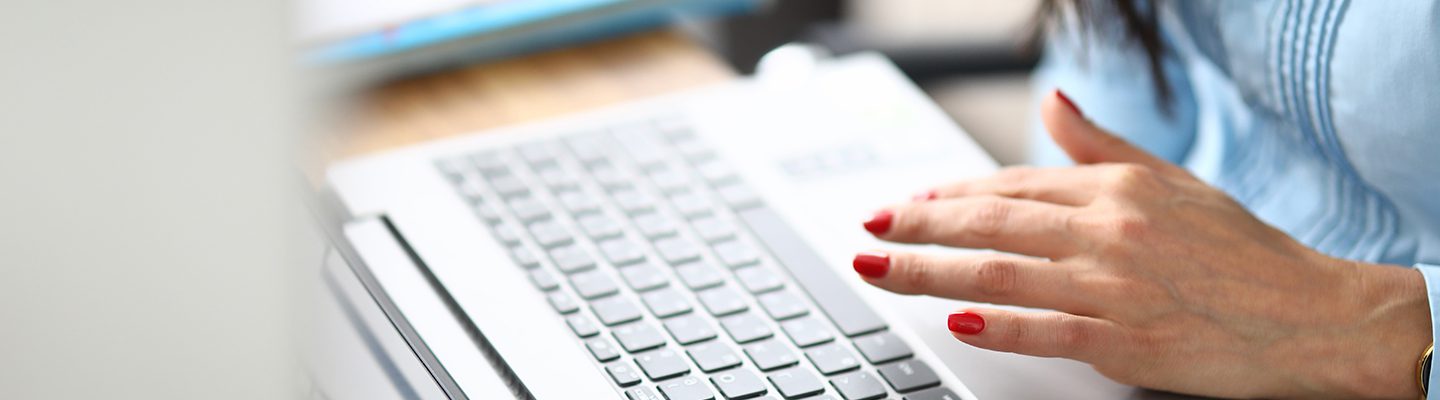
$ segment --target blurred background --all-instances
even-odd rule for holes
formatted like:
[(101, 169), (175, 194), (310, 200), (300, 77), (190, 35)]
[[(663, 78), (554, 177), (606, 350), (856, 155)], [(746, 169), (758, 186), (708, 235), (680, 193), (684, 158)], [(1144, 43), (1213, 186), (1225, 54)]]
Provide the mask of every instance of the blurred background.
[(412, 2), (316, 0), (301, 0), (300, 36), (322, 63), (386, 64), (366, 73), (366, 79), (398, 85), (396, 77), (422, 76), (433, 72), (577, 47), (598, 41), (658, 30), (678, 31), (688, 40), (719, 56), (736, 73), (749, 74), (764, 54), (786, 43), (811, 43), (836, 55), (860, 51), (879, 51), (893, 60), (1004, 165), (1023, 162), (1026, 152), (1026, 131), (1029, 100), (1028, 73), (1038, 58), (1026, 45), (1031, 37), (1038, 0), (993, 1), (975, 0), (816, 0), (794, 1), (744, 0), (553, 0), (541, 1), (469, 0), (433, 0)]

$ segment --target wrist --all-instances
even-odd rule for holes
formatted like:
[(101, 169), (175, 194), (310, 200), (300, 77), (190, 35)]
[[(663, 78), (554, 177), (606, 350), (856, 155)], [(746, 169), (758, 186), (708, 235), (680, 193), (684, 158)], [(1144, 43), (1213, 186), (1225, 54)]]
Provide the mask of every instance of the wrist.
[[(1421, 391), (1416, 382), (1416, 365), (1426, 348), (1432, 344), (1431, 321), (1428, 297), (1423, 277), (1416, 269), (1391, 266), (1348, 262), (1356, 271), (1358, 288), (1354, 299), (1361, 307), (1355, 321), (1353, 333), (1339, 343), (1339, 350), (1353, 363), (1347, 368), (1344, 360), (1338, 360), (1340, 368), (1332, 369), (1331, 380), (1340, 392), (1361, 397), (1413, 399), (1420, 397)], [(1345, 373), (1346, 368), (1353, 372)]]

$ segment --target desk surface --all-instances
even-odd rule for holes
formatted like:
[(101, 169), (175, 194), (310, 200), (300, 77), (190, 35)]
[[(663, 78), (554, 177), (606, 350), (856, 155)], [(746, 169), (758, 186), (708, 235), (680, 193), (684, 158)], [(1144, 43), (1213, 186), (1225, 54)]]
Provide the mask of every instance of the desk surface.
[(343, 155), (355, 155), (392, 148), (427, 140), (553, 116), (726, 80), (736, 75), (720, 58), (691, 39), (675, 31), (656, 31), (584, 45), (395, 81), (371, 90), (360, 101), (358, 116), (341, 146)]

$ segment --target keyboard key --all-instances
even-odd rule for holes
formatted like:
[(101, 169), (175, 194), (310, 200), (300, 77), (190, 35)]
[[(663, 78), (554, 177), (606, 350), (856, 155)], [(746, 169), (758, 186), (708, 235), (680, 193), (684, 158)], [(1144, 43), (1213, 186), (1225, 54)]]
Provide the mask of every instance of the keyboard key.
[(468, 159), (460, 157), (454, 157), (452, 158), (443, 158), (436, 161), (436, 167), (449, 178), (458, 179), (470, 172), (473, 165)]
[(586, 341), (586, 347), (597, 360), (601, 362), (608, 362), (620, 358), (620, 353), (613, 343), (609, 339), (602, 337), (596, 337)]
[(678, 151), (685, 159), (695, 163), (703, 163), (713, 161), (717, 156), (713, 150), (699, 140), (686, 140), (673, 143)]
[(758, 207), (762, 205), (759, 195), (748, 186), (741, 184), (734, 184), (722, 187), (717, 190), (722, 201), (731, 208), (738, 211)]
[(767, 379), (776, 387), (778, 392), (786, 399), (793, 399), (817, 394), (824, 391), (823, 383), (814, 373), (802, 368), (792, 368), (769, 374)]
[(701, 239), (709, 243), (713, 243), (735, 238), (737, 230), (735, 224), (717, 217), (711, 216), (697, 219), (692, 222), (692, 226)]
[(556, 267), (563, 273), (570, 274), (591, 269), (596, 265), (594, 260), (586, 250), (574, 244), (554, 248), (549, 250), (549, 254)]
[(769, 208), (761, 207), (738, 212), (740, 218), (758, 237), (758, 241), (766, 245), (782, 267), (787, 269), (797, 285), (801, 287), (844, 335), (851, 337), (886, 329), (885, 321), (843, 281), (827, 263), (814, 252), (797, 233)]
[(860, 366), (859, 360), (855, 354), (841, 343), (830, 343), (805, 350), (805, 355), (823, 375), (830, 375), (854, 369)]
[(488, 174), (501, 172), (508, 173), (508, 157), (497, 151), (484, 151), (486, 152), (477, 153), (470, 156), (470, 161), (474, 167), (484, 173)]
[(686, 218), (691, 219), (712, 214), (713, 205), (709, 199), (693, 191), (676, 194), (670, 197), (670, 201), (680, 215)]
[(715, 396), (713, 392), (701, 377), (686, 377), (686, 378), (664, 383), (659, 385), (660, 390), (668, 400), (714, 400)]
[(567, 324), (577, 336), (584, 338), (594, 336), (599, 333), (599, 327), (587, 316), (583, 314), (574, 314), (566, 317)]
[(960, 396), (947, 388), (939, 387), (927, 389), (908, 394), (903, 398), (906, 400), (961, 400)]
[(802, 317), (782, 322), (781, 326), (782, 329), (798, 347), (804, 348), (833, 341), (835, 337), (827, 323), (814, 317)]
[(722, 242), (714, 245), (715, 252), (723, 264), (733, 269), (754, 264), (759, 261), (759, 254), (753, 246), (748, 243), (736, 240)]
[(608, 136), (601, 134), (592, 134), (588, 135), (578, 135), (569, 137), (565, 140), (568, 147), (575, 156), (577, 160), (586, 165), (607, 161), (610, 153), (613, 152), (613, 145)]
[(614, 326), (623, 323), (640, 319), (642, 315), (641, 310), (630, 300), (623, 296), (611, 296), (590, 302), (592, 310), (603, 324), (607, 326)]
[(613, 192), (611, 195), (617, 206), (628, 215), (636, 215), (644, 212), (653, 211), (655, 206), (655, 201), (653, 197), (633, 189), (625, 189)]
[(881, 398), (885, 396), (887, 392), (883, 384), (871, 374), (865, 371), (857, 371), (832, 378), (830, 382), (843, 397), (848, 400), (872, 400)]
[(562, 314), (568, 314), (578, 311), (580, 306), (568, 293), (558, 291), (548, 293), (547, 299), (551, 306), (558, 312)]
[(485, 193), (485, 183), (481, 181), (478, 177), (472, 176), (468, 177), (462, 177), (463, 180), (458, 183), (457, 188), (462, 196), (473, 202), (482, 201)]
[(941, 384), (940, 379), (933, 369), (921, 361), (911, 359), (879, 367), (877, 371), (897, 392), (908, 392)]
[(724, 283), (724, 278), (719, 269), (704, 262), (693, 262), (675, 267), (675, 271), (685, 285), (692, 290), (700, 290), (713, 287), (718, 286)]
[(577, 219), (577, 222), (588, 237), (594, 240), (601, 240), (618, 237), (623, 233), (621, 224), (617, 221), (609, 216), (604, 214), (590, 214)]
[(569, 190), (559, 194), (558, 198), (565, 210), (574, 216), (587, 215), (599, 211), (601, 204), (594, 196), (587, 192), (575, 190)]
[(682, 345), (688, 345), (712, 339), (717, 336), (715, 329), (707, 319), (697, 315), (688, 315), (666, 319), (663, 323), (665, 328), (676, 341)]
[(659, 268), (650, 263), (642, 262), (642, 263), (624, 267), (620, 269), (621, 276), (632, 289), (638, 292), (642, 292), (666, 286), (668, 285), (669, 279)]
[(573, 243), (573, 238), (567, 230), (553, 219), (540, 221), (529, 225), (529, 229), (531, 234), (539, 245), (545, 248), (552, 248)]
[(637, 263), (645, 259), (645, 254), (641, 245), (627, 238), (622, 237), (608, 240), (598, 244), (607, 261), (613, 265), (622, 266)]
[(665, 344), (665, 340), (661, 333), (656, 330), (650, 323), (640, 322), (617, 327), (611, 332), (622, 347), (628, 352), (634, 353), (659, 347)]
[(520, 157), (520, 158), (533, 167), (538, 168), (544, 166), (555, 164), (559, 150), (553, 142), (543, 141), (525, 143), (515, 147), (515, 151)]
[(546, 187), (553, 191), (564, 191), (578, 188), (578, 182), (574, 175), (560, 167), (556, 166), (550, 166), (539, 170), (538, 169), (537, 174)]
[(512, 174), (504, 174), (491, 176), (489, 180), (490, 186), (496, 193), (506, 198), (510, 198), (528, 195), (530, 191), (526, 184), (517, 177)]
[(643, 236), (652, 240), (675, 235), (677, 231), (676, 225), (669, 219), (657, 213), (646, 213), (632, 217), (634, 223)]
[(783, 320), (802, 316), (808, 314), (808, 308), (800, 297), (790, 291), (778, 291), (757, 296), (761, 306), (772, 319), (779, 320)]
[(608, 192), (627, 190), (633, 190), (632, 177), (630, 174), (621, 171), (610, 164), (606, 163), (597, 163), (590, 166), (590, 172), (595, 182)]
[(665, 168), (650, 172), (649, 176), (651, 180), (662, 192), (669, 193), (674, 193), (687, 190), (691, 183), (690, 176), (682, 170), (671, 168)]
[(853, 343), (863, 356), (872, 364), (879, 364), (912, 356), (912, 350), (899, 337), (890, 332), (883, 332), (854, 339)]
[(647, 386), (643, 386), (630, 389), (625, 392), (628, 400), (666, 400), (659, 393)]
[(646, 293), (641, 296), (642, 300), (650, 311), (657, 317), (662, 318), (670, 317), (690, 312), (693, 308), (689, 300), (679, 292), (672, 288), (665, 288)]
[(737, 279), (744, 288), (748, 291), (755, 294), (759, 294), (769, 292), (783, 288), (784, 284), (779, 271), (767, 266), (762, 265), (760, 266), (745, 267), (735, 271)]
[(738, 177), (735, 172), (729, 165), (729, 164), (719, 160), (713, 160), (700, 164), (695, 167), (699, 175), (713, 186), (717, 187), (736, 182)]
[(514, 261), (521, 266), (528, 269), (539, 267), (540, 262), (537, 256), (527, 248), (522, 246), (511, 247), (510, 252), (511, 256)]
[(616, 362), (606, 366), (606, 371), (617, 384), (622, 387), (631, 386), (641, 382), (641, 377), (639, 372), (628, 363), (622, 362)]
[(744, 352), (755, 364), (761, 371), (769, 371), (794, 365), (798, 363), (797, 356), (786, 346), (782, 343), (776, 340), (767, 340), (760, 342), (744, 346)]
[(700, 259), (701, 255), (700, 248), (688, 239), (680, 237), (672, 237), (655, 241), (654, 245), (663, 260), (673, 266), (693, 261)]
[(608, 274), (600, 270), (593, 270), (577, 273), (569, 276), (569, 280), (572, 286), (580, 297), (587, 300), (594, 299), (614, 294), (618, 292), (618, 285)]
[(524, 196), (509, 200), (508, 203), (515, 217), (524, 223), (530, 223), (551, 217), (550, 216), (550, 211), (545, 205), (534, 198), (529, 196)]
[(726, 399), (744, 399), (759, 396), (766, 393), (767, 389), (763, 381), (753, 372), (743, 369), (738, 369), (717, 374), (711, 376), (711, 381)]
[(689, 372), (689, 366), (680, 355), (670, 348), (661, 349), (635, 355), (635, 361), (650, 379), (658, 381), (682, 375)]
[(691, 346), (686, 350), (691, 358), (703, 372), (709, 373), (741, 365), (742, 361), (730, 345), (720, 341), (713, 341), (707, 343)]
[(771, 337), (774, 333), (769, 326), (758, 316), (750, 312), (740, 314), (723, 318), (720, 320), (723, 328), (736, 343), (747, 343)]
[(520, 244), (521, 240), (520, 233), (518, 233), (512, 225), (506, 224), (499, 224), (492, 227), (492, 231), (496, 240), (506, 246), (515, 246)]
[(485, 203), (478, 203), (473, 206), (475, 214), (488, 224), (493, 225), (500, 223), (502, 221), (500, 212), (492, 205)]
[(744, 298), (736, 291), (727, 287), (719, 287), (708, 289), (697, 293), (702, 304), (712, 315), (719, 316), (723, 316), (744, 311), (748, 308)]
[(543, 291), (551, 291), (559, 288), (559, 283), (551, 273), (543, 269), (533, 269), (529, 271), (529, 278), (536, 287)]

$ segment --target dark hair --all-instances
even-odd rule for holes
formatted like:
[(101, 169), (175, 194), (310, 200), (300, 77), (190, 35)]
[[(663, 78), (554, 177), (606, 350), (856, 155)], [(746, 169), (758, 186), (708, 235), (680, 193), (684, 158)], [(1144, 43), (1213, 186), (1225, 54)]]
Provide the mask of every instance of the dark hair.
[(1140, 47), (1145, 53), (1154, 89), (1161, 104), (1162, 111), (1169, 112), (1172, 94), (1165, 77), (1161, 58), (1165, 51), (1157, 26), (1156, 5), (1148, 1), (1141, 4), (1135, 0), (1043, 0), (1037, 10), (1032, 39), (1032, 48), (1039, 48), (1039, 41), (1044, 40), (1048, 33), (1062, 29), (1071, 19), (1063, 14), (1068, 11), (1074, 13), (1074, 19), (1079, 25), (1077, 31), (1084, 32), (1106, 25), (1117, 19), (1124, 25), (1124, 38), (1109, 38), (1121, 40)]

